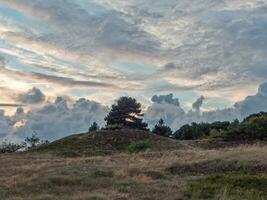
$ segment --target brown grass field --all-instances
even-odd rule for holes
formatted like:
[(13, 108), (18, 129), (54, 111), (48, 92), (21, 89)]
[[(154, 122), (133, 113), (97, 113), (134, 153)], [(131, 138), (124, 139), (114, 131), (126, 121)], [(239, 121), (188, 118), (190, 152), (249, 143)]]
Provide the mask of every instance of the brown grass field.
[[(158, 200), (207, 199), (230, 200), (262, 200), (267, 199), (267, 145), (261, 143), (245, 144), (233, 143), (228, 145), (217, 141), (203, 141), (199, 142), (193, 141), (173, 141), (165, 138), (161, 144), (159, 139), (147, 138), (152, 144), (152, 149), (130, 155), (127, 151), (117, 151), (105, 150), (110, 153), (94, 154), (91, 148), (89, 154), (82, 152), (82, 154), (70, 148), (70, 152), (66, 152), (68, 148), (67, 144), (63, 145), (67, 141), (73, 141), (78, 138), (87, 143), (88, 134), (74, 136), (62, 141), (63, 151), (54, 149), (60, 142), (54, 143), (36, 150), (11, 154), (0, 154), (0, 200), (7, 200), (116, 200)], [(82, 149), (82, 142), (77, 149)], [(53, 151), (49, 151), (50, 146)]]

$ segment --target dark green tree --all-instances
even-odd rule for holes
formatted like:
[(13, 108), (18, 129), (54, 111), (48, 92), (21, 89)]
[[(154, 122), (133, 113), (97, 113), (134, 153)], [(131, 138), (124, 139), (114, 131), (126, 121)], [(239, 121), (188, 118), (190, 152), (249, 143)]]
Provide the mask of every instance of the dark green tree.
[(257, 140), (266, 140), (267, 138), (267, 113), (263, 112), (255, 114), (253, 114), (244, 119), (241, 123), (234, 128), (229, 130), (227, 133), (227, 139), (234, 139)]
[(110, 126), (120, 126), (126, 128), (131, 128), (136, 129), (147, 130), (147, 124), (143, 122), (143, 118), (142, 120), (143, 115), (141, 109), (141, 104), (137, 102), (134, 98), (124, 96), (126, 97), (120, 97), (116, 104), (113, 104), (110, 112), (105, 119), (107, 127)]
[(89, 133), (99, 130), (100, 128), (96, 122), (94, 122), (89, 128)]
[(27, 137), (25, 140), (25, 141), (29, 146), (29, 148), (33, 148), (40, 144), (40, 139), (41, 138), (37, 137), (37, 134), (33, 134), (31, 137)]
[(165, 124), (163, 119), (160, 119), (158, 123), (155, 126), (152, 131), (154, 133), (161, 136), (168, 137), (172, 134), (172, 131), (170, 127), (166, 125)]

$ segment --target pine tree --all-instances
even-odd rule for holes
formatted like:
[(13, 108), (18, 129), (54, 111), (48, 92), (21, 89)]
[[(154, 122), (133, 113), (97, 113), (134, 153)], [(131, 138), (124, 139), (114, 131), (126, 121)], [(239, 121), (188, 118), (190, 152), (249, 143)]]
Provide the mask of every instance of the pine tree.
[(112, 109), (108, 115), (105, 119), (107, 127), (117, 125), (126, 128), (131, 128), (136, 129), (147, 130), (147, 124), (143, 122), (142, 116), (143, 116), (141, 109), (141, 104), (136, 101), (136, 99), (129, 97), (121, 97), (117, 102), (116, 104), (112, 105)]
[(163, 119), (160, 119), (158, 123), (155, 126), (152, 132), (156, 134), (161, 136), (168, 137), (172, 134), (172, 131), (170, 127), (166, 125), (165, 124)]
[(94, 122), (90, 127), (89, 129), (89, 133), (99, 130), (100, 128), (96, 122)]

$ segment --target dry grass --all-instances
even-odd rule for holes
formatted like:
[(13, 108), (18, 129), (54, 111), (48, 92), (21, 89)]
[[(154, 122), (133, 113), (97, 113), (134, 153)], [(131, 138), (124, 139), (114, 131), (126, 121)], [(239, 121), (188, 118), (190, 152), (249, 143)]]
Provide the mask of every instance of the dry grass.
[[(190, 199), (237, 199), (234, 192), (226, 187), (220, 187), (220, 183), (226, 184), (228, 179), (234, 182), (230, 176), (226, 179), (221, 178), (218, 187), (212, 191), (213, 181), (217, 179), (208, 178), (210, 173), (217, 175), (225, 174), (247, 176), (251, 175), (266, 178), (267, 160), (267, 146), (258, 144), (216, 149), (208, 149), (185, 143), (183, 148), (162, 150), (157, 152), (153, 150), (132, 155), (125, 153), (119, 153), (103, 156), (79, 157), (70, 158), (54, 156), (54, 154), (24, 153), (20, 153), (5, 155), (0, 155), (0, 199), (7, 200), (53, 200), (97, 200), (103, 199), (138, 200), (136, 199), (153, 200), (162, 199), (167, 200)], [(248, 195), (241, 198), (246, 199), (260, 199), (262, 195), (253, 195), (257, 188), (250, 188), (250, 190), (245, 189)], [(207, 184), (206, 189), (210, 196), (204, 197), (201, 186)], [(172, 167), (177, 167), (177, 171), (173, 174), (169, 169)], [(198, 181), (205, 181), (200, 186)], [(224, 170), (216, 172), (215, 168)], [(259, 191), (266, 195), (267, 191)], [(235, 163), (234, 167), (228, 163)], [(241, 166), (241, 168), (236, 167), (236, 165)], [(243, 180), (241, 176), (237, 178)]]

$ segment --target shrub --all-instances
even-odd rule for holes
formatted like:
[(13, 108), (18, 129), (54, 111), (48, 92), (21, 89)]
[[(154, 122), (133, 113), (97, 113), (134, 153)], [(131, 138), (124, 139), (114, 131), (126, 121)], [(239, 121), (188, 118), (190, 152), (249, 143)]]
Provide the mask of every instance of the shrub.
[(13, 143), (9, 143), (6, 141), (4, 141), (0, 146), (0, 153), (12, 153), (17, 151), (26, 147), (26, 144), (25, 143), (17, 144)]
[(37, 137), (37, 134), (33, 134), (31, 137), (27, 137), (25, 140), (26, 144), (30, 145), (29, 146), (28, 148), (33, 148), (37, 146), (40, 142), (40, 138)]
[(29, 149), (31, 149), (41, 145), (45, 145), (50, 143), (49, 142), (48, 140), (41, 140), (38, 136), (37, 138), (37, 134), (34, 134), (30, 137), (28, 137), (26, 138), (24, 143), (26, 148)]
[(136, 142), (132, 142), (128, 147), (128, 152), (131, 153), (138, 153), (138, 152), (147, 150), (151, 148), (152, 146), (149, 141), (138, 141)]

